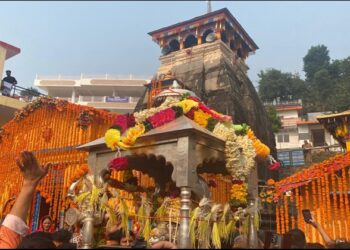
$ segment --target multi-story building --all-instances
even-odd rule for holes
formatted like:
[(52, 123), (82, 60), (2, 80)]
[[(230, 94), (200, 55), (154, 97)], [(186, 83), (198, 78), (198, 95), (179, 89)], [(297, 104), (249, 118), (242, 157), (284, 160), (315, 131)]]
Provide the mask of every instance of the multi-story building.
[(315, 147), (329, 145), (333, 145), (337, 143), (332, 137), (323, 127), (317, 120), (316, 117), (322, 112), (308, 113), (306, 119), (302, 117), (301, 113), (303, 109), (302, 102), (300, 99), (295, 101), (278, 102), (270, 103), (265, 103), (265, 105), (271, 105), (275, 107), (277, 114), (280, 118), (282, 123), (282, 128), (279, 132), (275, 134), (276, 142), (277, 149), (284, 149), (299, 148), (304, 144), (304, 140), (308, 140)]
[(81, 76), (36, 76), (34, 83), (34, 85), (47, 92), (47, 95), (54, 97), (61, 98), (77, 104), (91, 106), (99, 109), (103, 109), (118, 113), (124, 113), (133, 112), (137, 102), (143, 93), (145, 89), (144, 85), (150, 81), (152, 77), (150, 76), (141, 76), (127, 75), (129, 76), (112, 75), (94, 76), (81, 74)]
[[(302, 146), (307, 139), (316, 149), (320, 150), (322, 149), (317, 147), (328, 146), (333, 146), (338, 144), (328, 132), (318, 121), (316, 118), (322, 112), (308, 113), (306, 119), (302, 117), (302, 113), (303, 108), (301, 100), (297, 100), (293, 101), (265, 103), (265, 106), (271, 105), (277, 110), (277, 114), (280, 118), (282, 123), (282, 127), (278, 133), (275, 133), (276, 145), (278, 153), (278, 158), (283, 161), (285, 165), (296, 166), (303, 165), (305, 164)], [(332, 150), (340, 150), (340, 148), (335, 148)]]

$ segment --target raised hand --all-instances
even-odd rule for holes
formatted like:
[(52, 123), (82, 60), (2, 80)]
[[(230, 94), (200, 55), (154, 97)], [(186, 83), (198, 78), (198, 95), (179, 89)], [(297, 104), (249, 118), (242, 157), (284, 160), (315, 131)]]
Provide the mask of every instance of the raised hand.
[(37, 185), (42, 178), (48, 173), (48, 169), (51, 165), (51, 163), (45, 164), (45, 166), (40, 166), (40, 165), (37, 160), (33, 153), (28, 151), (23, 151), (20, 156), (21, 157), (16, 159), (16, 162), (24, 178), (25, 183)]

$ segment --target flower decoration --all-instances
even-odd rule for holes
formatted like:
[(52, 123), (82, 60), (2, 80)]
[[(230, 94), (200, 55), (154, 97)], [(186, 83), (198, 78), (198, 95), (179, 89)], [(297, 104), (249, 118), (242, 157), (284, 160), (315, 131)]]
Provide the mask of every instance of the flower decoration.
[(118, 129), (112, 128), (110, 129), (108, 129), (105, 134), (105, 142), (108, 148), (112, 148), (110, 149), (114, 150), (116, 149), (118, 145), (118, 141), (120, 140), (120, 131)]
[(209, 180), (208, 183), (208, 187), (216, 188), (217, 186), (217, 182), (216, 184), (215, 180)]
[(179, 106), (183, 109), (183, 113), (185, 114), (189, 112), (192, 108), (197, 107), (198, 107), (198, 102), (195, 101), (190, 99), (186, 99), (181, 101), (178, 103), (178, 107)]
[(275, 185), (275, 181), (274, 180), (270, 178), (270, 179), (267, 180), (267, 184), (268, 186), (272, 186)]
[(211, 116), (200, 109), (194, 112), (194, 121), (198, 124), (203, 127), (206, 127), (208, 123), (208, 120)]
[(147, 109), (137, 113), (117, 116), (112, 127), (106, 132), (105, 137), (106, 145), (114, 151), (118, 148), (127, 149), (131, 147), (142, 134), (151, 130), (169, 123), (179, 117), (184, 115), (195, 122), (199, 125), (213, 132), (216, 136), (225, 141), (225, 147), (226, 167), (234, 179), (245, 180), (251, 170), (255, 165), (255, 158), (257, 155), (262, 158), (266, 157), (270, 151), (268, 147), (255, 137), (254, 133), (247, 124), (238, 125), (233, 124), (231, 117), (219, 113), (211, 109), (194, 97), (185, 95), (179, 100), (172, 97), (167, 98), (159, 107)]
[(45, 141), (46, 142), (50, 142), (53, 135), (53, 131), (52, 128), (45, 128), (42, 132), (42, 137)]
[(253, 141), (253, 145), (255, 149), (257, 157), (261, 159), (266, 159), (270, 154), (270, 149), (264, 144), (256, 137), (251, 129), (248, 129), (247, 134), (248, 137)]
[(126, 170), (128, 167), (128, 158), (126, 157), (118, 157), (113, 159), (109, 162), (108, 166), (110, 170), (121, 171)]
[(88, 110), (84, 110), (79, 114), (78, 121), (78, 127), (82, 128), (83, 129), (87, 129), (89, 127), (93, 120), (93, 112)]
[(27, 105), (27, 106), (20, 110), (15, 112), (14, 117), (15, 121), (19, 121), (26, 117), (31, 113), (43, 106), (46, 106), (51, 109), (55, 109), (61, 112), (65, 110), (68, 103), (66, 100), (58, 99), (57, 98), (53, 99), (48, 97), (41, 97), (37, 99), (36, 99), (32, 102)]
[(247, 203), (247, 198), (248, 194), (247, 189), (247, 184), (245, 183), (241, 183), (239, 184), (233, 184), (230, 191), (231, 195), (231, 199), (230, 202), (231, 206), (236, 206), (234, 207), (246, 205)]
[(272, 179), (268, 179), (266, 183), (269, 186), (264, 188), (263, 188), (259, 195), (261, 202), (269, 204), (271, 204), (274, 202), (278, 202), (278, 195), (276, 201), (276, 191), (274, 185), (275, 185), (275, 181)]
[(165, 124), (174, 120), (176, 115), (175, 111), (171, 108), (167, 108), (167, 109), (161, 111), (155, 114), (147, 119), (152, 125), (153, 128), (156, 128), (161, 126)]
[(119, 126), (121, 130), (120, 132), (123, 133), (128, 127), (128, 119), (127, 115), (117, 115), (113, 123), (115, 126)]

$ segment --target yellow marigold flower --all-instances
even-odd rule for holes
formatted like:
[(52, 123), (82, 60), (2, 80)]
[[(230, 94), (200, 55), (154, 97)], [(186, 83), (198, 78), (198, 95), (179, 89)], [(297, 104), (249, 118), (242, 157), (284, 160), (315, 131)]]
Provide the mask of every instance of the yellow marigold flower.
[(127, 130), (126, 137), (121, 141), (125, 144), (130, 146), (134, 144), (138, 137), (142, 135), (144, 133), (145, 129), (144, 125), (143, 124), (139, 124)]
[(115, 150), (118, 145), (118, 143), (120, 139), (120, 131), (116, 129), (108, 129), (105, 134), (105, 140), (107, 147), (113, 150)]
[(267, 181), (267, 185), (271, 186), (275, 184), (275, 181), (272, 179), (268, 179)]
[(206, 113), (201, 110), (199, 110), (194, 112), (194, 121), (198, 124), (203, 127), (206, 127), (208, 123), (208, 120), (211, 116), (210, 115)]
[(273, 198), (272, 197), (268, 197), (267, 199), (266, 197), (266, 202), (268, 203), (272, 203), (273, 202)]
[(193, 107), (198, 107), (198, 102), (191, 100), (185, 99), (187, 100), (184, 100), (178, 103), (178, 107), (179, 105), (183, 110), (184, 114), (188, 113)]

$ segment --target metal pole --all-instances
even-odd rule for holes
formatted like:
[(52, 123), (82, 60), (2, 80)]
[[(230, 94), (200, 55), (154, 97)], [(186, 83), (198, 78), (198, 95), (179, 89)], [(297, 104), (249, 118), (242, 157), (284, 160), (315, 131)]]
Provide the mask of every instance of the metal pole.
[[(248, 230), (247, 244), (249, 249), (257, 249), (258, 247), (258, 238), (257, 229), (254, 224), (254, 221), (255, 211), (250, 211), (249, 215)], [(249, 205), (250, 207), (254, 206), (254, 205), (256, 201), (251, 200)]]
[(181, 201), (181, 205), (180, 212), (181, 218), (180, 222), (179, 235), (179, 242), (178, 247), (181, 249), (189, 249), (191, 244), (190, 243), (189, 229), (190, 205), (191, 189), (188, 187), (181, 187), (181, 195), (180, 193)]
[(93, 248), (94, 236), (94, 219), (92, 215), (88, 215), (88, 216), (84, 218), (83, 223), (82, 236), (83, 234), (82, 245), (81, 249), (89, 249)]

